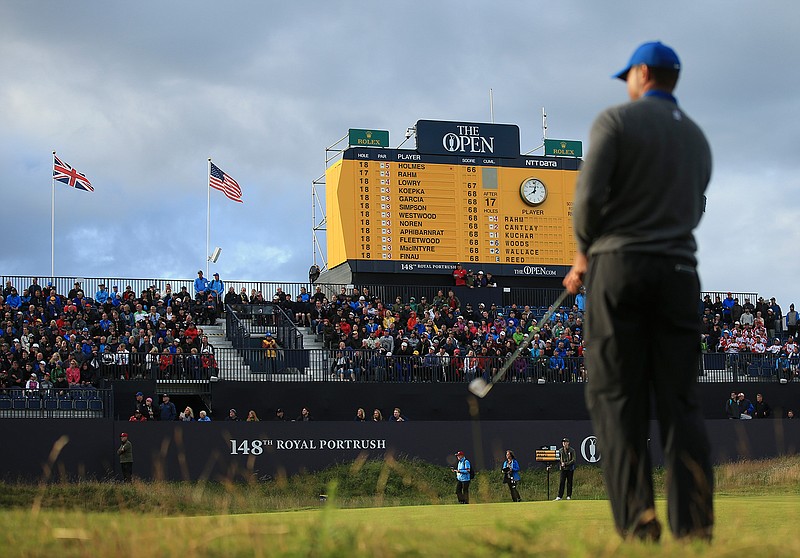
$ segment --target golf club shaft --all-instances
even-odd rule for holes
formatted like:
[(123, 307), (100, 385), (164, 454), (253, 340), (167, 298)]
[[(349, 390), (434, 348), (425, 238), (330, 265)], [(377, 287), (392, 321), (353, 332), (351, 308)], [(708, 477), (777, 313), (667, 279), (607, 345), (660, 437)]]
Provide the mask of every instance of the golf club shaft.
[(562, 303), (569, 293), (565, 288), (554, 303), (537, 324), (525, 337), (513, 354), (506, 361), (497, 373), (491, 379), (488, 385), (490, 386), (503, 378), (512, 364), (529, 345), (535, 334), (539, 332), (542, 325), (548, 321), (552, 315), (554, 311), (560, 307)]

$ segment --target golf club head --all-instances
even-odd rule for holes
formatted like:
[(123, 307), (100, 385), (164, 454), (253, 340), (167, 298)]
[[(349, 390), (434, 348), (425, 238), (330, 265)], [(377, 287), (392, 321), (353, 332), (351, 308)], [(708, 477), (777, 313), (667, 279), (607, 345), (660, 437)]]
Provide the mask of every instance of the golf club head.
[(469, 391), (479, 398), (483, 398), (487, 395), (491, 388), (491, 386), (482, 378), (475, 378), (469, 383), (468, 387)]

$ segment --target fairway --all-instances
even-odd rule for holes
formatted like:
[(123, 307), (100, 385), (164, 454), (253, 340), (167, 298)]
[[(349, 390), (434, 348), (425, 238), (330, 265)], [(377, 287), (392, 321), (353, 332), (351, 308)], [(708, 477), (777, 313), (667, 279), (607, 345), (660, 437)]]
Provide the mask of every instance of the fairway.
[[(348, 509), (326, 506), (317, 510), (234, 515), (199, 515), (192, 517), (164, 517), (127, 513), (104, 513), (5, 511), (0, 516), (4, 529), (0, 539), (3, 556), (135, 556), (144, 553), (154, 556), (447, 556), (493, 556), (518, 555), (563, 556), (729, 556), (757, 552), (763, 556), (796, 556), (800, 550), (800, 543), (792, 517), (800, 504), (800, 495), (759, 497), (720, 497), (716, 499), (717, 526), (713, 545), (680, 544), (666, 535), (660, 545), (622, 544), (614, 532), (607, 500), (455, 505), (438, 505)], [(658, 501), (660, 516), (665, 519), (665, 501)]]

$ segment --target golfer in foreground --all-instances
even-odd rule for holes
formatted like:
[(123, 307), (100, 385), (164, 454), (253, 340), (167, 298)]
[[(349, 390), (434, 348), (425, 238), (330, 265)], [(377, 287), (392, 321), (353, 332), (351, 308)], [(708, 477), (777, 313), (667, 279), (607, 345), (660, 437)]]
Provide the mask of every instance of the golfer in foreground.
[(573, 266), (563, 284), (574, 295), (583, 283), (587, 283), (586, 366), (592, 380), (586, 386), (586, 399), (603, 456), (603, 470), (616, 527), (623, 537), (658, 541), (662, 527), (655, 514), (651, 461), (647, 446), (652, 393), (667, 467), (669, 527), (676, 538), (711, 539), (713, 522), (713, 480), (708, 441), (695, 390), (700, 345), (698, 304), (700, 289), (696, 268), (694, 232), (704, 209), (704, 193), (711, 175), (711, 151), (702, 130), (685, 114), (673, 94), (681, 66), (675, 51), (659, 42), (644, 43), (634, 52), (627, 66), (613, 77), (626, 81), (630, 102), (604, 110), (591, 127), (589, 152), (577, 183), (574, 206), (574, 228), (578, 249)]

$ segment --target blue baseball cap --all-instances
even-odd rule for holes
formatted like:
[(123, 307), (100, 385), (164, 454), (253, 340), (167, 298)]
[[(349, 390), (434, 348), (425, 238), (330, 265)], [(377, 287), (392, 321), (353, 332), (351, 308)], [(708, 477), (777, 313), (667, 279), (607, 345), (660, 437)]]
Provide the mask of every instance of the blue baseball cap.
[(627, 66), (612, 77), (626, 81), (628, 73), (632, 67), (643, 64), (650, 67), (680, 70), (680, 62), (678, 57), (674, 50), (658, 41), (644, 43), (635, 50), (631, 57)]

